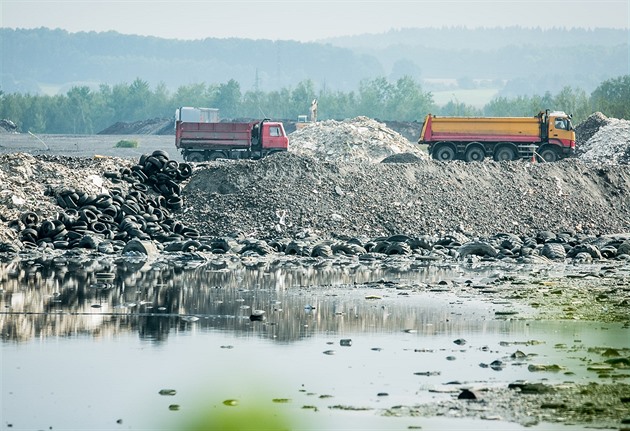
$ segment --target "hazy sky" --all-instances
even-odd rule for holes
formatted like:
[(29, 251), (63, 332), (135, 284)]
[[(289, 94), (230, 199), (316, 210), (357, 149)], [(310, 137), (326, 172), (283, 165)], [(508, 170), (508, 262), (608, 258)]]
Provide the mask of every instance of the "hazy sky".
[(335, 36), (385, 32), (391, 29), (450, 26), (487, 27), (520, 25), (526, 27), (586, 27), (630, 28), (630, 0), (439, 0), (376, 1), (342, 0), (297, 1), (283, 0), (269, 1), (155, 0), (151, 1), (129, 0), (0, 0), (1, 27), (16, 28), (31, 28), (44, 27), (65, 29), (71, 32), (112, 30), (126, 34), (150, 35), (167, 38), (192, 39), (238, 37), (238, 38), (309, 41)]

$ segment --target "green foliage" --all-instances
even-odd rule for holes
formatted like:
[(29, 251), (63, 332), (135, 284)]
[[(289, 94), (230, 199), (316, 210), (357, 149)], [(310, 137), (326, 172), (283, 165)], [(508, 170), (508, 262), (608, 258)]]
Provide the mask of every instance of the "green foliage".
[(505, 96), (496, 97), (483, 107), (483, 114), (489, 116), (530, 116), (546, 109), (563, 111), (573, 115), (573, 123), (576, 124), (584, 120), (593, 112), (600, 111), (611, 118), (630, 119), (630, 79), (630, 75), (625, 75), (620, 77), (602, 82), (589, 97), (584, 90), (565, 86), (557, 94), (553, 95), (548, 92), (541, 96), (536, 95), (530, 96), (520, 96), (509, 98)]
[(293, 429), (292, 420), (281, 409), (261, 404), (255, 405), (241, 405), (233, 400), (226, 400), (221, 407), (211, 407), (203, 411), (196, 412), (192, 415), (192, 419), (181, 429), (184, 431), (206, 431), (211, 430), (234, 431), (280, 431)]
[(0, 93), (0, 117), (12, 120), (20, 130), (38, 133), (54, 133), (93, 134), (118, 122), (130, 122), (154, 118), (170, 118), (178, 106), (219, 107), (221, 118), (257, 118), (296, 119), (298, 115), (308, 114), (311, 102), (314, 98), (318, 99), (318, 120), (340, 119), (364, 116), (382, 120), (415, 121), (422, 120), (429, 112), (444, 115), (467, 116), (533, 116), (544, 109), (561, 110), (574, 115), (574, 125), (583, 120), (594, 111), (600, 111), (610, 117), (630, 119), (630, 74), (601, 83), (589, 98), (584, 90), (566, 86), (555, 95), (548, 92), (542, 95), (508, 97), (504, 95), (495, 97), (481, 109), (452, 100), (442, 106), (437, 106), (431, 93), (423, 90), (421, 85), (409, 76), (404, 76), (393, 82), (381, 77), (362, 81), (358, 92), (329, 91), (326, 87), (318, 90), (311, 79), (300, 82), (295, 88), (283, 88), (269, 92), (254, 90), (241, 93), (240, 85), (235, 79), (223, 84), (198, 84), (182, 86), (172, 95), (162, 83), (152, 90), (146, 81), (138, 78), (130, 84), (101, 85), (97, 91), (85, 86), (72, 87), (65, 95), (48, 96), (13, 93)]
[(591, 105), (595, 111), (599, 111), (609, 117), (630, 119), (630, 75), (625, 75), (617, 78), (607, 80), (603, 82), (595, 89), (591, 95)]
[(118, 148), (137, 148), (138, 146), (138, 141), (134, 140), (121, 140), (116, 143), (115, 147)]

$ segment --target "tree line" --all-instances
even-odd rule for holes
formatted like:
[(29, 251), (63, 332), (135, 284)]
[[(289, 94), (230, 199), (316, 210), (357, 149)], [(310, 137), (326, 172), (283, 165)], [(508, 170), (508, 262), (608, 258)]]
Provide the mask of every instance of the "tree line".
[(313, 80), (300, 81), (295, 87), (266, 92), (256, 89), (242, 92), (240, 84), (234, 80), (217, 84), (200, 83), (180, 86), (174, 93), (169, 92), (163, 83), (152, 89), (147, 81), (137, 78), (131, 84), (101, 85), (96, 91), (87, 86), (74, 86), (67, 93), (52, 96), (15, 93), (6, 94), (0, 91), (0, 118), (12, 120), (22, 132), (61, 134), (94, 134), (118, 122), (131, 122), (156, 118), (172, 118), (177, 107), (188, 106), (218, 108), (222, 119), (264, 118), (281, 119), (296, 119), (298, 115), (307, 114), (312, 100), (318, 98), (318, 120), (341, 119), (365, 116), (383, 121), (422, 121), (427, 113), (451, 116), (533, 116), (545, 109), (560, 110), (573, 114), (575, 125), (597, 110), (610, 117), (630, 119), (630, 74), (604, 81), (589, 95), (583, 90), (567, 86), (554, 95), (548, 92), (542, 95), (510, 97), (498, 96), (481, 108), (455, 101), (439, 106), (434, 101), (431, 92), (424, 91), (420, 83), (406, 75), (394, 81), (381, 77), (361, 81), (358, 91), (334, 91), (323, 88), (316, 91)]

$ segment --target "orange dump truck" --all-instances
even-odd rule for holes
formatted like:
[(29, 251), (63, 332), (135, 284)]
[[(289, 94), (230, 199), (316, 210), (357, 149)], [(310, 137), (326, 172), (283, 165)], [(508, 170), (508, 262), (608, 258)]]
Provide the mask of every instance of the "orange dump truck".
[(533, 117), (441, 117), (429, 114), (424, 121), (419, 143), (428, 145), (429, 152), (433, 159), (445, 161), (450, 160), (481, 161), (490, 156), (496, 161), (503, 161), (521, 159), (531, 159), (535, 156), (539, 160), (552, 162), (573, 154), (575, 150), (575, 134), (571, 121), (571, 116), (561, 112), (544, 111)]

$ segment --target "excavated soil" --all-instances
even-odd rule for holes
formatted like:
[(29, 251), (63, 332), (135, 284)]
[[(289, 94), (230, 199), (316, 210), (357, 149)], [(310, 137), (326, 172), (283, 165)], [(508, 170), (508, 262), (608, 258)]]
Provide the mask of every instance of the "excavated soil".
[(573, 159), (552, 164), (510, 163), (495, 163), (468, 164), (461, 162), (446, 163), (424, 160), (416, 163), (386, 164), (323, 162), (310, 157), (287, 154), (280, 154), (258, 162), (212, 163), (200, 166), (184, 191), (189, 222), (207, 234), (218, 235), (238, 231), (251, 236), (298, 235), (308, 231), (320, 237), (327, 237), (335, 234), (372, 237), (397, 234), (416, 235), (457, 231), (479, 236), (502, 232), (525, 234), (541, 230), (581, 232), (594, 235), (630, 231), (630, 169), (625, 166), (592, 166)]

